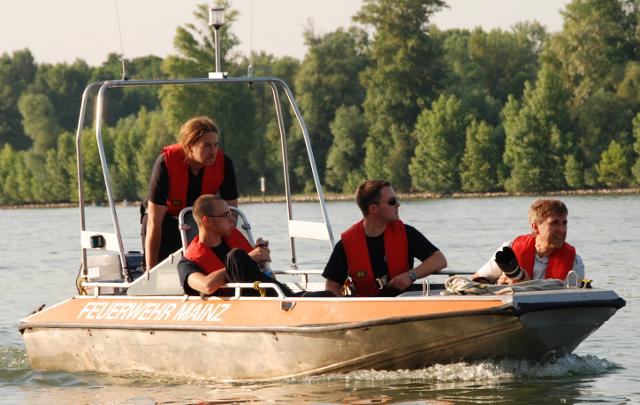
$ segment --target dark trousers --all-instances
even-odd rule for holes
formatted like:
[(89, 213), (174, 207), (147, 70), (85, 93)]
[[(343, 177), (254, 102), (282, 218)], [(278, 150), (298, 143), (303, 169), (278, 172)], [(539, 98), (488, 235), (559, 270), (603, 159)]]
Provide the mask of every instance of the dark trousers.
[[(170, 215), (166, 215), (163, 220), (162, 227), (160, 244), (157, 262), (160, 262), (182, 247), (182, 243), (178, 226), (178, 220)], [(141, 218), (141, 230), (142, 250), (144, 252), (147, 229), (147, 214), (144, 214)]]
[[(226, 263), (225, 262), (227, 272), (226, 279), (226, 283), (252, 283), (256, 281), (271, 283), (278, 285), (286, 296), (290, 297), (295, 296), (318, 297), (333, 297), (334, 295), (328, 291), (303, 292), (295, 293), (286, 285), (262, 273), (257, 263), (242, 249), (234, 248), (227, 254)], [(266, 290), (267, 296), (276, 296), (275, 290), (267, 288)], [(248, 295), (260, 295), (257, 291), (250, 292), (247, 290)]]

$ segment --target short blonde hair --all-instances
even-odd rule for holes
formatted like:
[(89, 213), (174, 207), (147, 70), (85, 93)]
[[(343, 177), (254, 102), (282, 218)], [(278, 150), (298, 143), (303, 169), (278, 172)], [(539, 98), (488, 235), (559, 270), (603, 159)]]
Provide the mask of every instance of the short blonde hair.
[(529, 224), (533, 223), (540, 224), (547, 218), (553, 215), (568, 215), (568, 210), (566, 206), (562, 201), (555, 199), (538, 199), (531, 204), (528, 214)]

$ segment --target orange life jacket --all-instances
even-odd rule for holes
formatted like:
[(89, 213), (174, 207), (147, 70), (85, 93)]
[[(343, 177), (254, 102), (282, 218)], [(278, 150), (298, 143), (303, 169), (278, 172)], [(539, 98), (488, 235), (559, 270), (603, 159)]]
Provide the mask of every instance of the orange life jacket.
[[(573, 269), (576, 252), (576, 248), (565, 242), (563, 246), (553, 251), (549, 258), (545, 273), (545, 279), (557, 279), (564, 280), (569, 272)], [(535, 235), (520, 235), (512, 242), (512, 248), (518, 260), (520, 267), (525, 270), (531, 279), (533, 279), (533, 270), (535, 262)]]
[[(372, 267), (362, 219), (342, 234), (342, 241), (346, 256), (349, 274), (355, 286), (357, 296), (374, 296), (379, 294), (379, 290)], [(384, 234), (384, 245), (389, 277), (392, 278), (409, 270), (408, 253), (408, 244), (406, 230), (402, 221), (397, 220), (387, 225)]]
[[(225, 265), (212, 250), (212, 249), (199, 241), (199, 236), (196, 236), (188, 246), (184, 256), (187, 259), (195, 263), (207, 274), (225, 267)], [(230, 249), (236, 248), (240, 248), (249, 253), (253, 248), (239, 230), (233, 229), (230, 235), (223, 237), (223, 240)]]
[[(180, 143), (163, 147), (163, 154), (168, 173), (169, 179), (168, 197), (166, 203), (169, 213), (174, 216), (178, 215), (182, 209), (186, 207), (188, 190), (189, 170), (185, 154)], [(205, 166), (201, 186), (201, 194), (216, 194), (224, 179), (224, 154), (222, 150), (218, 149), (214, 164), (209, 166)]]

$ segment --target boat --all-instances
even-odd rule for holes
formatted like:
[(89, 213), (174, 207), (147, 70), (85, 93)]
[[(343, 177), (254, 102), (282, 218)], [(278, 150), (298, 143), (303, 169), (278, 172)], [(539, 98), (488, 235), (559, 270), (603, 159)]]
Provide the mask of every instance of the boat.
[[(108, 90), (144, 86), (166, 86), (265, 85), (271, 88), (280, 135), (287, 213), (282, 237), (289, 240), (291, 267), (274, 271), (290, 279), (287, 284), (295, 290), (323, 288), (319, 270), (305, 267), (304, 258), (296, 248), (297, 239), (311, 239), (334, 246), (333, 234), (307, 128), (289, 86), (276, 77), (231, 77), (216, 70), (206, 78), (158, 80), (109, 80), (89, 84), (83, 93), (76, 136), (81, 249), (78, 294), (50, 307), (38, 309), (21, 321), (19, 327), (31, 367), (38, 370), (93, 371), (112, 373), (146, 372), (233, 381), (274, 380), (363, 369), (397, 370), (422, 368), (431, 364), (502, 358), (542, 360), (570, 353), (626, 303), (613, 290), (580, 287), (577, 282), (541, 291), (515, 291), (510, 294), (446, 294), (446, 286), (429, 278), (415, 281), (415, 289), (396, 297), (363, 298), (357, 297), (286, 297), (276, 284), (260, 283), (259, 288), (273, 290), (272, 296), (252, 296), (253, 284), (236, 283), (225, 285), (226, 296), (186, 296), (181, 288), (176, 267), (184, 249), (178, 250), (153, 268), (141, 271), (141, 253), (127, 251), (123, 243), (102, 136), (104, 100)], [(304, 137), (322, 222), (295, 220), (289, 181), (286, 135), (280, 93), (284, 94)], [(87, 229), (83, 183), (82, 131), (88, 104), (96, 107), (95, 132), (113, 230)], [(187, 244), (189, 225), (181, 213), (180, 225)], [(244, 231), (251, 237), (249, 221), (240, 211)]]

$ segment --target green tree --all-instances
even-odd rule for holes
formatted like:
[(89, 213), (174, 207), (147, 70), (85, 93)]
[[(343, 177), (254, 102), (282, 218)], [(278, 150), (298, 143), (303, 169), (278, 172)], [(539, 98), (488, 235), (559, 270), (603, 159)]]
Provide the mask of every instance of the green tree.
[(28, 88), (24, 93), (42, 95), (48, 98), (51, 104), (55, 109), (55, 114), (50, 119), (55, 121), (57, 127), (73, 133), (76, 129), (78, 118), (78, 113), (83, 92), (91, 77), (91, 68), (82, 60), (78, 59), (73, 64), (61, 63), (53, 65), (49, 64), (45, 64), (39, 65), (34, 82)]
[(5, 143), (0, 152), (0, 204), (10, 204), (15, 202), (11, 190), (11, 184), (7, 181), (13, 173), (16, 163), (16, 152), (10, 143)]
[(114, 146), (113, 153), (113, 160), (110, 164), (111, 177), (114, 196), (116, 200), (136, 200), (139, 192), (136, 176), (138, 170), (135, 158), (146, 135), (147, 129), (136, 125), (136, 117), (130, 116), (118, 121), (116, 126), (111, 128), (107, 128), (106, 135), (113, 139)]
[[(160, 108), (160, 101), (159, 94), (161, 89), (157, 86), (112, 88), (107, 91), (104, 101), (106, 113), (104, 117), (108, 125), (115, 125), (118, 119), (135, 114), (143, 107), (148, 110), (154, 110)], [(162, 72), (161, 67), (163, 60), (155, 56), (147, 56), (125, 60), (127, 79), (165, 79), (167, 75)], [(122, 73), (122, 57), (115, 53), (110, 53), (102, 65), (92, 70), (90, 81), (111, 80), (121, 79)]]
[(472, 192), (480, 192), (493, 191), (499, 188), (498, 173), (498, 166), (502, 161), (501, 157), (503, 141), (500, 136), (500, 132), (495, 129), (482, 120), (479, 124), (474, 119), (466, 129), (466, 140), (460, 170), (461, 185), (463, 191)]
[(443, 74), (439, 46), (428, 34), (427, 27), (430, 16), (446, 4), (440, 0), (365, 0), (361, 9), (354, 17), (355, 21), (373, 29), (374, 34), (369, 53), (373, 65), (365, 70), (361, 76), (361, 80), (366, 90), (364, 109), (370, 130), (366, 145), (365, 169), (368, 177), (387, 178), (399, 190), (408, 190), (412, 184), (407, 168), (414, 149), (415, 142), (411, 134), (422, 105), (428, 105), (435, 95)]
[[(81, 150), (83, 161), (83, 179), (84, 197), (86, 203), (92, 203), (101, 204), (107, 201), (106, 190), (104, 180), (102, 167), (95, 135), (95, 130), (91, 128), (85, 128), (81, 135)], [(105, 156), (108, 162), (113, 162), (113, 140), (111, 136), (107, 136), (107, 131), (103, 131), (103, 144)]]
[(639, 57), (638, 24), (638, 2), (634, 0), (572, 0), (562, 14), (564, 18), (563, 31), (551, 37), (543, 54), (543, 60), (559, 74), (564, 85), (570, 94), (570, 114), (579, 155), (584, 160), (580, 163), (585, 168), (584, 185), (592, 187), (598, 184), (597, 166), (602, 154), (613, 140), (622, 145), (630, 144), (631, 122), (640, 105), (640, 97), (636, 83), (640, 76), (640, 69), (636, 66)]
[(28, 49), (15, 51), (10, 55), (4, 52), (0, 57), (0, 148), (7, 143), (18, 149), (26, 149), (30, 144), (29, 138), (25, 136), (21, 123), (21, 117), (18, 110), (18, 100), (29, 84), (33, 82), (37, 68), (32, 55)]
[[(366, 32), (353, 27), (348, 30), (340, 29), (325, 35), (317, 36), (310, 27), (305, 32), (305, 40), (308, 50), (296, 76), (295, 83), (298, 101), (313, 142), (314, 154), (321, 178), (324, 179), (324, 175), (328, 151), (333, 141), (329, 126), (336, 116), (336, 110), (343, 105), (361, 105), (365, 97), (365, 91), (358, 79), (360, 72), (369, 65), (369, 60), (365, 53), (367, 42)], [(303, 166), (308, 173), (308, 163), (304, 159), (297, 163)], [(311, 174), (305, 174), (307, 181), (311, 181)], [(298, 144), (303, 141), (299, 137)]]
[(58, 161), (58, 153), (54, 148), (46, 152), (45, 170), (47, 174), (48, 180), (44, 187), (47, 194), (47, 198), (44, 202), (65, 202), (70, 200), (69, 181), (72, 181), (66, 174), (63, 162)]
[[(618, 143), (627, 144), (631, 142), (630, 137), (633, 117), (637, 110), (629, 101), (617, 96), (615, 92), (607, 89), (598, 89), (585, 99), (578, 110), (574, 112), (576, 119), (577, 146), (579, 147), (584, 160), (584, 167), (592, 167), (597, 164), (603, 151), (607, 148), (610, 142), (615, 139)], [(591, 182), (588, 186), (595, 186)]]
[[(283, 175), (280, 143), (280, 134), (278, 130), (272, 92), (270, 86), (256, 85), (252, 88), (252, 95), (256, 109), (256, 113), (254, 117), (255, 125), (254, 145), (249, 152), (249, 163), (253, 172), (260, 176), (265, 177), (266, 193), (283, 192)], [(296, 59), (289, 57), (278, 58), (272, 55), (261, 52), (250, 55), (252, 60), (244, 60), (243, 65), (252, 64), (255, 76), (274, 77), (281, 78), (290, 88), (293, 93), (297, 94), (294, 84), (296, 75), (301, 63)], [(289, 130), (287, 136), (291, 145), (300, 147), (302, 157), (290, 153), (290, 166), (296, 166), (298, 158), (308, 164), (304, 145), (298, 145), (296, 134)], [(296, 126), (297, 122), (292, 124), (292, 110), (288, 107), (287, 97), (280, 90), (284, 127)], [(299, 189), (294, 178), (293, 183), (294, 189)], [(258, 185), (257, 177), (252, 183)], [(302, 186), (305, 181), (301, 181)]]
[(461, 108), (461, 102), (454, 96), (442, 96), (432, 103), (431, 109), (423, 111), (418, 118), (415, 129), (415, 136), (417, 143), (414, 156), (409, 166), (409, 170), (413, 181), (413, 185), (416, 189), (433, 192), (448, 193), (460, 190), (460, 182), (459, 167), (464, 150), (465, 132), (469, 119)]
[[(27, 202), (34, 203), (42, 203), (50, 201), (50, 196), (48, 193), (48, 189), (50, 185), (51, 178), (51, 174), (42, 169), (46, 166), (46, 153), (40, 153), (35, 151), (35, 149), (30, 149), (32, 150), (24, 151), (23, 158), (27, 172), (25, 176), (27, 179), (28, 184), (29, 192), (30, 199)], [(52, 149), (55, 150), (55, 144)]]
[(47, 150), (54, 148), (57, 141), (57, 136), (63, 131), (56, 121), (56, 109), (48, 97), (43, 94), (31, 93), (24, 93), (20, 99), (19, 104), (19, 109), (23, 118), (22, 122), (25, 132), (33, 141), (33, 149), (36, 153), (45, 154)]
[(147, 196), (151, 172), (155, 161), (161, 152), (163, 147), (175, 142), (175, 136), (169, 129), (161, 112), (157, 111), (148, 112), (143, 108), (139, 112), (136, 118), (135, 128), (134, 132), (144, 133), (144, 137), (139, 150), (135, 156), (136, 173), (135, 177), (137, 185), (137, 195), (141, 200)]
[(622, 146), (615, 141), (611, 141), (607, 150), (603, 152), (600, 161), (597, 166), (598, 178), (599, 181), (608, 187), (613, 188), (628, 187), (630, 177), (629, 172), (629, 163), (626, 152)]
[(577, 189), (584, 187), (585, 183), (584, 168), (581, 160), (579, 160), (573, 153), (566, 158), (564, 170), (566, 183), (570, 188)]
[(436, 36), (442, 43), (446, 77), (444, 81), (447, 93), (456, 95), (462, 102), (464, 109), (493, 125), (498, 125), (500, 109), (510, 94), (519, 99), (524, 88), (525, 81), (533, 81), (539, 66), (539, 55), (547, 36), (545, 29), (538, 23), (519, 23), (514, 26), (510, 32), (497, 29), (486, 32), (479, 27), (472, 31), (464, 30), (435, 31)]
[(632, 2), (620, 0), (607, 1), (599, 0), (572, 0), (561, 13), (563, 17), (563, 30), (552, 38), (551, 44), (545, 53), (548, 60), (552, 60), (555, 65), (559, 67), (563, 75), (563, 81), (571, 85), (574, 105), (579, 105), (591, 94), (598, 89), (615, 87), (620, 73), (627, 61), (635, 58), (637, 49), (634, 9)]
[(640, 185), (640, 113), (637, 114), (633, 121), (633, 133), (635, 140), (633, 144), (633, 149), (635, 152), (635, 162), (632, 168), (632, 173), (636, 184)]
[(34, 191), (36, 191), (33, 186), (33, 180), (32, 171), (27, 164), (28, 158), (33, 154), (29, 151), (19, 151), (14, 173), (16, 185), (16, 197), (15, 201), (18, 203), (33, 203), (37, 201), (34, 195)]
[(364, 157), (364, 144), (367, 134), (367, 124), (358, 106), (341, 106), (336, 112), (335, 117), (330, 126), (334, 140), (328, 154), (327, 162), (326, 183), (331, 189), (346, 192), (353, 192), (356, 188), (365, 178), (362, 168)]
[(509, 177), (504, 184), (507, 191), (538, 191), (554, 189), (563, 189), (566, 185), (564, 175), (565, 157), (571, 152), (573, 145), (567, 108), (567, 95), (559, 78), (552, 70), (545, 66), (539, 72), (535, 87), (527, 83), (525, 89), (521, 106), (514, 98), (510, 97), (502, 112), (505, 131), (505, 147), (504, 160), (510, 171)]
[(44, 185), (44, 191), (47, 197), (42, 201), (49, 202), (67, 202), (77, 200), (75, 194), (77, 192), (76, 160), (75, 155), (74, 136), (67, 132), (58, 137), (57, 148), (46, 151), (45, 172), (47, 176), (46, 182)]
[(30, 191), (31, 182), (30, 173), (27, 168), (25, 162), (25, 151), (19, 151), (12, 153), (5, 153), (5, 157), (9, 159), (8, 162), (9, 166), (4, 178), (2, 198), (5, 204), (14, 204), (27, 203), (33, 201)]

